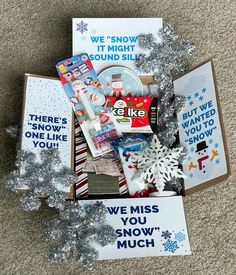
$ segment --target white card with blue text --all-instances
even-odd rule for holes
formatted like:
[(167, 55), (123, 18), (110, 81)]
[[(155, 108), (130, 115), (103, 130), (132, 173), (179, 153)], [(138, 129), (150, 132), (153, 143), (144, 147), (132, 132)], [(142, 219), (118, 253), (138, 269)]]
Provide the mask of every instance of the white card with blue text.
[(211, 62), (208, 62), (174, 81), (175, 95), (186, 96), (186, 106), (178, 115), (180, 143), (188, 149), (188, 154), (183, 165), (183, 171), (187, 177), (184, 181), (185, 187), (186, 190), (217, 178), (228, 173), (226, 157), (222, 131), (219, 116), (219, 112), (217, 104), (217, 99)]
[[(67, 98), (60, 80), (47, 77), (43, 77), (35, 75), (27, 75), (26, 74), (23, 118), (22, 134), (21, 149), (32, 152), (36, 155), (37, 159), (40, 160), (39, 153), (40, 155), (41, 150), (55, 148), (59, 150), (60, 156), (62, 161), (61, 165), (71, 168), (73, 167), (73, 134), (72, 136), (73, 130), (73, 113), (71, 105)], [(66, 192), (70, 190), (58, 185), (58, 189), (66, 191)]]
[(129, 67), (131, 69), (135, 70), (135, 61), (140, 53), (142, 52), (138, 45), (138, 35), (143, 34), (153, 34), (157, 42), (161, 42), (157, 32), (162, 28), (162, 18), (74, 18), (72, 26), (73, 38), (73, 56), (83, 52), (87, 52), (93, 64), (95, 70), (98, 74), (104, 69), (113, 65)]
[[(103, 247), (95, 244), (95, 248), (98, 249), (100, 260), (111, 259), (128, 258), (154, 256), (162, 256), (187, 255), (191, 254), (188, 235), (187, 231), (184, 211), (182, 197), (180, 196), (173, 197), (147, 198), (123, 199), (114, 199), (102, 200), (108, 211), (107, 218), (107, 223), (113, 227), (117, 236), (117, 240), (114, 244)], [(82, 201), (81, 204), (94, 203), (94, 201)]]

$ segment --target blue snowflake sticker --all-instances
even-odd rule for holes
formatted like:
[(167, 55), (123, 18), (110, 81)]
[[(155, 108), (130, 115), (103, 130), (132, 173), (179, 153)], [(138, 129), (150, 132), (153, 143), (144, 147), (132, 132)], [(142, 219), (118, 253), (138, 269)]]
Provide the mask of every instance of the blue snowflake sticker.
[(82, 20), (80, 23), (76, 24), (77, 26), (76, 32), (77, 31), (78, 31), (82, 34), (87, 31), (88, 31), (87, 27), (89, 25)]
[(194, 98), (195, 96), (197, 98), (199, 95), (198, 91), (197, 93), (196, 91), (194, 94)]
[(97, 30), (96, 29), (92, 29), (91, 32), (92, 34), (96, 34), (97, 32)]
[(85, 41), (86, 40), (86, 36), (84, 35), (82, 35), (81, 38), (81, 40)]
[(192, 98), (192, 96), (190, 94), (188, 97), (187, 95), (187, 99), (189, 102)]
[(206, 88), (204, 87), (201, 89), (202, 93), (206, 93)]
[(191, 100), (189, 103), (189, 104), (191, 107), (194, 103), (195, 102)]
[(180, 232), (179, 232), (175, 234), (175, 240), (176, 240), (180, 242), (184, 241), (186, 238), (184, 237), (186, 237), (184, 233)]
[(177, 245), (177, 241), (173, 241), (169, 239), (168, 238), (167, 242), (163, 243), (164, 249), (164, 251), (168, 251), (173, 253), (180, 247)]
[(216, 159), (215, 163), (218, 164), (220, 163), (220, 159)]
[(210, 139), (209, 142), (209, 144), (213, 144), (213, 139)]
[(203, 101), (204, 97), (203, 96), (199, 96), (199, 101)]
[(167, 230), (166, 231), (162, 231), (162, 233), (161, 237), (165, 238), (163, 239), (167, 239), (171, 238), (171, 235), (172, 233)]

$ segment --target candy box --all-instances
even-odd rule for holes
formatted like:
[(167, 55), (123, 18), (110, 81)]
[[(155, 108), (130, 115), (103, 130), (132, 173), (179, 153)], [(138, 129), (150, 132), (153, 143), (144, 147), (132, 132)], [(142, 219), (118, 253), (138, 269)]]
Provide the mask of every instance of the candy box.
[(155, 133), (157, 128), (157, 99), (152, 97), (132, 97), (124, 96), (119, 98), (107, 96), (107, 106), (111, 108), (114, 116), (118, 125), (118, 129), (123, 133)]

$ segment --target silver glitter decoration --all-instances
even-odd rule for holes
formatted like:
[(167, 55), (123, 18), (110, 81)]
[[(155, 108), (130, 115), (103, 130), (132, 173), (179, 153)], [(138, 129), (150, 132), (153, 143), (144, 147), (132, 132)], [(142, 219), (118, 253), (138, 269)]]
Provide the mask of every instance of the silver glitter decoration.
[(38, 210), (41, 204), (41, 202), (38, 196), (33, 193), (29, 193), (31, 192), (27, 193), (27, 195), (22, 196), (20, 200), (23, 208), (27, 210)]
[(175, 109), (177, 113), (181, 111), (182, 111), (182, 110), (185, 106), (186, 102), (186, 98), (182, 96), (175, 96), (174, 101)]
[(19, 125), (10, 125), (5, 129), (8, 135), (12, 138), (18, 138), (20, 129), (19, 130)]
[[(189, 60), (195, 47), (195, 46), (188, 41), (179, 37), (179, 36), (170, 24), (166, 24), (159, 32), (159, 37), (161, 38), (161, 42), (156, 42), (152, 34), (141, 34), (139, 37), (139, 46), (149, 53), (145, 54), (141, 54), (136, 62), (137, 69), (142, 73), (149, 73), (154, 74), (154, 79), (155, 83), (149, 86), (150, 95), (159, 98), (158, 113), (157, 136), (163, 146), (170, 148), (176, 147), (176, 138), (178, 130), (178, 124), (176, 114), (184, 108), (185, 104), (185, 98), (180, 96), (175, 96), (174, 92), (173, 79), (179, 76), (190, 69)], [(174, 190), (179, 192), (182, 188), (181, 179), (174, 179), (166, 183), (168, 190)], [(178, 163), (182, 163), (185, 157), (185, 151), (183, 151)]]
[(164, 191), (174, 191), (178, 193), (176, 194), (180, 194), (180, 193), (183, 187), (183, 180), (178, 178), (174, 178), (170, 181), (165, 183), (165, 186)]
[(62, 191), (64, 187), (70, 187), (77, 180), (77, 176), (73, 175), (70, 169), (65, 167), (61, 167), (61, 162), (58, 149), (51, 149), (49, 150), (42, 150), (40, 153), (40, 161), (37, 160), (36, 155), (30, 152), (19, 150), (17, 154), (16, 162), (15, 163), (16, 169), (5, 178), (5, 184), (8, 189), (15, 191), (21, 189), (26, 190), (25, 193), (21, 199), (22, 206), (26, 211), (38, 210), (41, 204), (40, 197), (47, 197), (46, 203), (51, 207), (55, 207), (59, 209), (63, 209), (65, 204), (66, 197), (66, 193)]
[(136, 62), (137, 69), (142, 73), (150, 73), (154, 74), (155, 84), (150, 86), (150, 95), (158, 97), (159, 101), (158, 114), (158, 121), (157, 134), (159, 139), (163, 145), (170, 147), (173, 145), (176, 139), (175, 137), (178, 131), (178, 124), (176, 118), (176, 112), (180, 112), (183, 108), (186, 100), (182, 97), (175, 97), (174, 95), (173, 78), (185, 72), (190, 67), (188, 61), (192, 54), (194, 47), (191, 43), (184, 39), (180, 39), (178, 35), (170, 24), (166, 24), (159, 32), (159, 37), (161, 38), (161, 42), (156, 42), (152, 34), (141, 34), (138, 39), (141, 48), (149, 52), (146, 54), (141, 54)]
[(44, 230), (44, 234), (47, 240), (57, 241), (56, 245), (50, 250), (49, 260), (55, 262), (61, 262), (69, 259), (70, 256), (75, 256), (76, 261), (88, 269), (92, 269), (98, 258), (98, 252), (92, 245), (94, 242), (104, 246), (114, 243), (117, 237), (116, 236), (114, 230), (110, 225), (106, 224), (106, 220), (107, 208), (100, 202), (95, 202), (92, 204), (87, 204), (85, 203), (81, 204), (70, 202), (66, 202), (64, 209), (60, 213), (60, 219), (56, 219), (48, 223)]

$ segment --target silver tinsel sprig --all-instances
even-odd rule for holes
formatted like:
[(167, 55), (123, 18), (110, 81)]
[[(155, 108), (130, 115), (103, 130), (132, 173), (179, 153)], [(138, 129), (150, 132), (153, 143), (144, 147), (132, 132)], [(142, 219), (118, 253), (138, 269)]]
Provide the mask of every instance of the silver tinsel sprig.
[(88, 269), (92, 268), (98, 258), (98, 251), (93, 247), (93, 243), (97, 243), (103, 247), (108, 245), (114, 243), (117, 238), (113, 228), (110, 225), (106, 224), (106, 220), (107, 208), (100, 202), (96, 202), (87, 204), (85, 203), (79, 204), (81, 203), (66, 202), (64, 209), (60, 213), (60, 218), (49, 222), (45, 228), (44, 233), (47, 240), (56, 241), (56, 245), (50, 250), (49, 260), (55, 262), (61, 262), (67, 260), (74, 255), (75, 260)]
[(15, 164), (16, 170), (12, 171), (5, 179), (5, 184), (7, 188), (13, 191), (26, 190), (21, 200), (22, 207), (27, 211), (38, 210), (41, 204), (40, 196), (47, 198), (46, 202), (51, 207), (55, 207), (63, 210), (66, 198), (66, 192), (61, 191), (75, 183), (78, 176), (72, 175), (70, 168), (62, 167), (58, 149), (51, 149), (49, 150), (42, 150), (38, 160), (34, 153), (21, 150), (18, 151)]
[(19, 125), (9, 125), (5, 130), (8, 135), (12, 138), (18, 138), (20, 130), (20, 129)]
[(180, 193), (183, 187), (183, 180), (178, 178), (174, 178), (170, 181), (165, 183), (164, 191), (174, 191), (178, 193), (176, 194), (180, 194)]
[(149, 54), (141, 54), (137, 60), (136, 65), (140, 72), (145, 73), (154, 73), (156, 81), (159, 82), (160, 87), (164, 88), (168, 86), (172, 83), (172, 73), (183, 73), (188, 65), (188, 60), (194, 50), (195, 46), (188, 41), (184, 39), (180, 39), (178, 35), (170, 24), (166, 24), (159, 32), (160, 42), (157, 42), (152, 34), (143, 34), (139, 35), (138, 40), (140, 48), (145, 50), (149, 50)]
[(138, 38), (139, 46), (144, 50), (149, 52), (145, 54), (141, 54), (136, 62), (136, 66), (139, 71), (144, 74), (149, 73), (153, 74), (155, 83), (152, 87), (150, 95), (158, 97), (159, 101), (158, 112), (158, 117), (157, 134), (159, 139), (163, 145), (170, 147), (173, 145), (176, 139), (175, 136), (178, 131), (178, 125), (176, 117), (176, 113), (181, 111), (185, 105), (185, 97), (175, 96), (174, 93), (173, 78), (184, 72), (190, 68), (189, 60), (195, 47), (195, 46), (188, 41), (181, 38), (170, 24), (166, 24), (159, 32), (160, 42), (157, 42), (152, 34), (141, 34)]
[[(157, 137), (161, 144), (170, 150), (175, 154), (175, 150), (179, 151), (178, 159), (178, 163), (181, 163), (185, 157), (185, 151), (182, 147), (181, 153), (178, 148), (173, 148), (176, 141), (176, 137), (178, 130), (177, 113), (181, 111), (185, 106), (185, 98), (180, 96), (175, 96), (173, 82), (173, 78), (184, 72), (190, 68), (189, 59), (195, 46), (183, 38), (182, 40), (170, 24), (166, 24), (159, 32), (160, 42), (155, 41), (153, 34), (141, 34), (139, 37), (139, 46), (144, 50), (149, 52), (146, 54), (141, 54), (137, 60), (136, 65), (139, 71), (144, 74), (149, 73), (153, 74), (155, 83), (151, 86), (151, 95), (158, 98), (158, 110)], [(165, 183), (165, 188), (179, 192), (182, 188), (182, 179), (174, 177), (168, 177), (168, 179)], [(146, 171), (149, 169), (145, 166)]]

